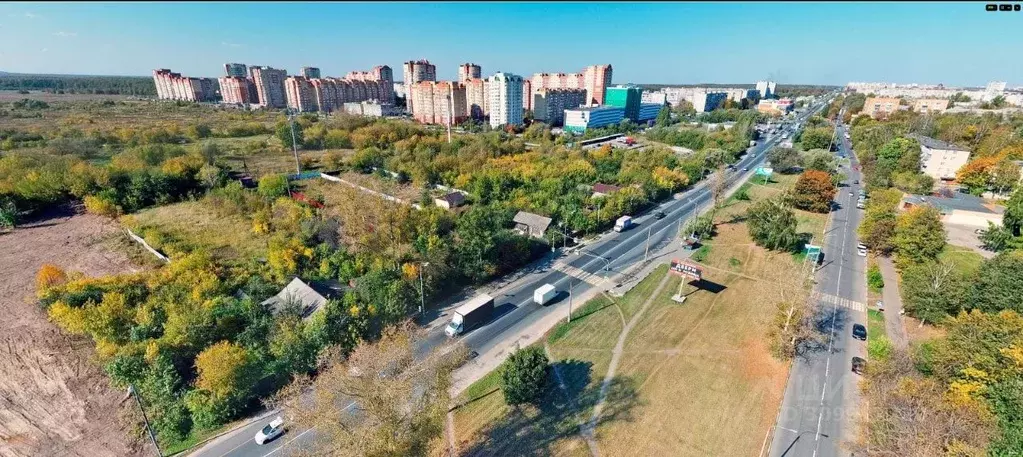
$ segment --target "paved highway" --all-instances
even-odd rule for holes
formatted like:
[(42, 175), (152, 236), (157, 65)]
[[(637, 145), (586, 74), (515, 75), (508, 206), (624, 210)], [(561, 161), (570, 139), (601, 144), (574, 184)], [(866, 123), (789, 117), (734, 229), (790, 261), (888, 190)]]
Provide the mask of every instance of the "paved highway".
[(856, 207), (860, 176), (850, 143), (844, 138), (844, 128), (839, 126), (836, 136), (840, 152), (850, 159), (850, 167), (844, 170), (848, 177), (846, 187), (840, 187), (835, 199), (839, 207), (834, 213), (823, 243), (824, 261), (816, 275), (817, 284), (815, 297), (822, 320), (821, 328), (827, 335), (827, 349), (796, 360), (793, 364), (770, 450), (770, 456), (817, 457), (843, 456), (851, 454), (841, 446), (852, 439), (858, 400), (857, 382), (860, 376), (851, 372), (851, 357), (856, 356), (865, 358), (865, 343), (851, 337), (852, 324), (866, 324), (865, 304), (866, 298), (865, 278), (866, 258), (858, 256), (856, 231), (862, 214)]
[[(591, 278), (596, 279), (606, 274), (610, 276), (643, 259), (648, 241), (650, 252), (654, 252), (676, 238), (678, 228), (713, 200), (708, 181), (704, 180), (678, 197), (660, 204), (643, 215), (634, 218), (636, 226), (622, 233), (609, 233), (596, 243), (585, 247), (580, 254), (570, 254), (558, 262), (569, 266), (533, 273), (514, 285), (493, 294), (498, 316), (491, 322), (460, 337), (470, 349), (482, 354), (533, 323), (552, 313), (566, 313), (564, 293), (557, 303), (542, 307), (532, 303), (533, 290), (544, 284), (552, 284), (560, 291), (567, 291), (571, 280), (574, 294), (581, 294), (595, 286), (561, 270), (570, 270), (581, 276), (589, 272)], [(208, 444), (190, 455), (198, 457), (263, 457), (287, 455), (289, 449), (299, 447), (315, 439), (313, 430), (289, 430), (281, 437), (262, 446), (256, 445), (253, 438), (256, 432), (274, 416), (243, 427)], [(728, 186), (748, 177), (756, 167), (764, 163), (766, 151), (782, 140), (779, 134), (762, 141), (735, 164), (736, 173), (730, 173), (727, 179)], [(442, 327), (436, 327), (428, 334), (423, 351), (439, 347), (448, 341)], [(797, 117), (796, 122), (802, 122), (811, 114), (827, 106), (821, 102)], [(653, 211), (663, 211), (667, 216), (660, 220), (654, 218)]]

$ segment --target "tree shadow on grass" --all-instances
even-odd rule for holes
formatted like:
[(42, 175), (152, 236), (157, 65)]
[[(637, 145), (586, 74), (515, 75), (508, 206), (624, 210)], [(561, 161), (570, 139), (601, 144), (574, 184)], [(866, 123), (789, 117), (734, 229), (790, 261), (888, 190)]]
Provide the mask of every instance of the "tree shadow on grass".
[[(567, 445), (564, 440), (578, 440), (575, 446), (586, 446), (580, 435), (580, 424), (589, 421), (600, 391), (600, 382), (591, 384), (593, 362), (568, 359), (553, 364), (549, 374), (547, 390), (534, 404), (511, 407), (507, 414), (478, 432), (474, 443), (460, 445), (460, 456), (493, 456), (516, 455), (547, 456), (561, 454)], [(635, 383), (632, 378), (619, 376), (612, 379), (605, 400), (605, 405), (596, 427), (606, 423), (633, 420), (632, 411), (640, 404)], [(557, 367), (565, 388), (560, 388), (553, 367)]]

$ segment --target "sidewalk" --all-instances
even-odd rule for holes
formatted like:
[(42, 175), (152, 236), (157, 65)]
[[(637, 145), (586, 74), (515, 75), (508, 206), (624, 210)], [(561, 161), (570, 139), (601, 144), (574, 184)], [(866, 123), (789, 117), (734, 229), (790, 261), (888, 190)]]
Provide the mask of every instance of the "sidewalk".
[(888, 337), (897, 348), (905, 349), (908, 345), (908, 340), (901, 314), (902, 306), (898, 283), (899, 278), (891, 259), (887, 257), (878, 257), (877, 262), (883, 277), (884, 283), (882, 298), (884, 305), (884, 314), (886, 325), (886, 330)]

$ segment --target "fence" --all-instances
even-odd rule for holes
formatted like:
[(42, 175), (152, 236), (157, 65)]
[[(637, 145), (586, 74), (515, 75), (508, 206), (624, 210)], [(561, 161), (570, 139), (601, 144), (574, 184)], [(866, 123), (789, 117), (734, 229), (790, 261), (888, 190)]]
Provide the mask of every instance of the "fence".
[(170, 263), (170, 259), (155, 249), (144, 240), (144, 239), (137, 235), (129, 229), (125, 227), (126, 234), (135, 241), (139, 243), (148, 251), (161, 260), (166, 263)]

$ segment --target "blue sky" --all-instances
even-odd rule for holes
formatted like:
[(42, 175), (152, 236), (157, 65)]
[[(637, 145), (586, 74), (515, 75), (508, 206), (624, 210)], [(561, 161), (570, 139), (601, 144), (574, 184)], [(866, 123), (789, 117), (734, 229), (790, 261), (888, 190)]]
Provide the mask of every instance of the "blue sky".
[(153, 68), (169, 68), (190, 76), (220, 76), (223, 62), (269, 65), (295, 73), (304, 65), (320, 67), (325, 75), (337, 75), (387, 63), (401, 80), (400, 62), (425, 57), (438, 66), (439, 79), (454, 79), (459, 62), (480, 63), (486, 76), (501, 70), (526, 75), (541, 71), (574, 72), (590, 64), (611, 63), (614, 83), (746, 83), (769, 77), (781, 83), (843, 84), (849, 81), (882, 81), (982, 85), (991, 80), (1007, 80), (1011, 86), (1023, 84), (1023, 13), (985, 12), (983, 2), (923, 3), (476, 3), (27, 3), (0, 3), (0, 72), (148, 75)]

